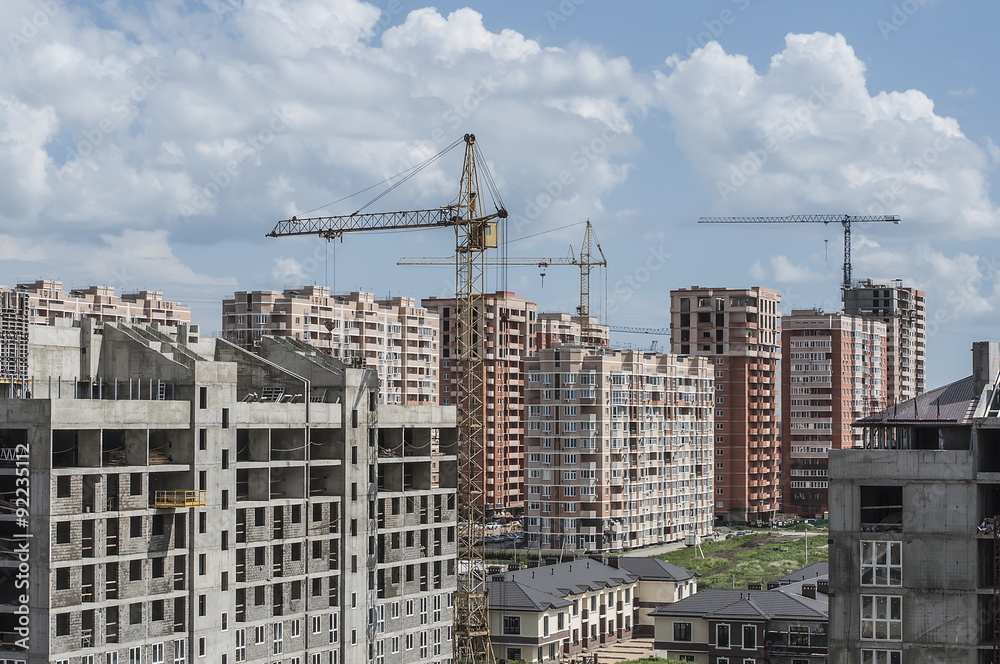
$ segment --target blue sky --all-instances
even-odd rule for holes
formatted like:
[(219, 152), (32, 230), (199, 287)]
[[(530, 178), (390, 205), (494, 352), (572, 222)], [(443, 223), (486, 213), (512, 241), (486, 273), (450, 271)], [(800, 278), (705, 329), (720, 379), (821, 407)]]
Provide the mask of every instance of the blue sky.
[[(838, 308), (843, 239), (839, 225), (698, 226), (701, 215), (900, 214), (904, 223), (854, 226), (854, 278), (903, 279), (928, 292), (928, 387), (969, 374), (971, 342), (997, 338), (1000, 213), (994, 200), (1000, 151), (995, 143), (997, 4), (984, 2), (800, 2), (735, 0), (683, 3), (577, 0), (489, 3), (329, 0), (179, 0), (150, 3), (9, 0), (0, 5), (0, 169), (0, 284), (55, 277), (71, 288), (104, 283), (126, 291), (150, 287), (191, 305), (205, 331), (219, 328), (220, 299), (238, 289), (277, 289), (311, 283), (417, 298), (450, 293), (449, 269), (395, 266), (401, 256), (449, 256), (454, 238), (446, 230), (349, 236), (341, 243), (264, 238), (277, 220), (337, 201), (416, 164), (467, 132), (475, 133), (509, 212), (509, 255), (563, 257), (591, 219), (610, 266), (595, 276), (592, 309), (616, 325), (666, 327), (669, 289), (688, 286), (770, 286), (784, 294), (783, 308)], [(375, 206), (382, 210), (435, 207), (455, 198), (462, 155), (456, 149)], [(553, 266), (543, 284), (534, 268), (510, 268), (505, 287), (536, 301), (542, 311), (570, 311), (577, 301), (578, 272)], [(350, 213), (368, 201), (361, 195), (322, 209), (329, 214)], [(648, 346), (651, 337), (618, 335), (616, 342)], [(493, 272), (489, 287), (503, 286), (503, 275)]]

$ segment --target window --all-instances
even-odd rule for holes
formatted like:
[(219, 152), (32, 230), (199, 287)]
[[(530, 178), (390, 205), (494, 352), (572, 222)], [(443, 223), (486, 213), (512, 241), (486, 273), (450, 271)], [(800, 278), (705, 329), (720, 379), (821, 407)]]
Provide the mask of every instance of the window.
[(861, 595), (861, 639), (901, 640), (901, 597), (885, 595)]
[(505, 615), (503, 618), (503, 635), (521, 635), (521, 620), (520, 616), (511, 616)]
[(164, 660), (164, 645), (161, 641), (161, 643), (152, 644), (150, 647), (150, 656), (152, 664), (163, 664)]
[(902, 650), (889, 650), (861, 649), (861, 664), (902, 664)]
[(861, 548), (861, 585), (889, 586), (901, 586), (901, 541), (880, 541), (862, 540), (860, 544)]
[(673, 641), (688, 642), (692, 641), (692, 623), (688, 622), (673, 622)]
[(790, 625), (789, 628), (789, 645), (796, 647), (809, 647), (809, 626)]
[(185, 664), (186, 658), (185, 654), (186, 652), (186, 640), (180, 639), (174, 641), (174, 664)]
[(199, 637), (198, 642), (198, 656), (202, 658), (206, 656), (206, 637)]
[(246, 636), (245, 629), (238, 629), (236, 632), (236, 642), (235, 661), (238, 663), (246, 661)]
[(755, 625), (743, 625), (743, 635), (742, 648), (746, 650), (755, 649), (757, 648), (757, 633)]
[(730, 648), (730, 624), (716, 624), (716, 648)]
[(283, 639), (282, 628), (283, 626), (281, 622), (272, 624), (273, 639), (272, 637), (273, 647), (273, 655), (281, 655), (283, 651)]
[(142, 656), (141, 658), (142, 648), (140, 647), (129, 647), (129, 664), (142, 664)]
[(259, 645), (265, 643), (265, 628), (263, 625), (255, 626), (255, 644)]

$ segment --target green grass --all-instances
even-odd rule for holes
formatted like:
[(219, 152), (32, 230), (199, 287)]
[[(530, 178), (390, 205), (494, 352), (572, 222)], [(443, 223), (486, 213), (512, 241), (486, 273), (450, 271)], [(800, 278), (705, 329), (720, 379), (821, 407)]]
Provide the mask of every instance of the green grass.
[[(698, 585), (703, 588), (732, 588), (735, 582), (735, 588), (746, 588), (747, 582), (765, 583), (806, 566), (805, 538), (780, 538), (762, 533), (735, 538), (718, 542), (706, 542), (701, 545), (706, 558), (702, 559), (694, 546), (658, 557), (700, 574)], [(810, 537), (808, 563), (827, 560), (828, 550), (825, 537)]]

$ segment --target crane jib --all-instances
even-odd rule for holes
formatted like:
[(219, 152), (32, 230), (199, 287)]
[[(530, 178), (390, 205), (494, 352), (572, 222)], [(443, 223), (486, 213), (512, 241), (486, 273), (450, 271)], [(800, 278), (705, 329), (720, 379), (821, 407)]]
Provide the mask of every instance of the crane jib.
[(278, 222), (274, 228), (267, 236), (272, 237), (333, 233), (368, 230), (387, 230), (445, 226), (453, 226), (458, 222), (453, 209), (447, 207), (433, 209), (396, 212), (354, 214), (350, 215), (305, 218), (299, 219), (295, 217)]

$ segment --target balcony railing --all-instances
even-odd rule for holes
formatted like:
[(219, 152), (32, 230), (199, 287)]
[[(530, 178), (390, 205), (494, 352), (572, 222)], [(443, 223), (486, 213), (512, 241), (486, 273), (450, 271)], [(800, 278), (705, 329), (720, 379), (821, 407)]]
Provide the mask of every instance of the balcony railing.
[(158, 490), (154, 492), (153, 507), (158, 508), (176, 508), (201, 507), (206, 505), (206, 496), (204, 490)]

